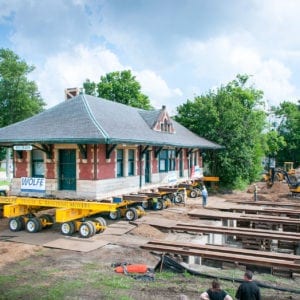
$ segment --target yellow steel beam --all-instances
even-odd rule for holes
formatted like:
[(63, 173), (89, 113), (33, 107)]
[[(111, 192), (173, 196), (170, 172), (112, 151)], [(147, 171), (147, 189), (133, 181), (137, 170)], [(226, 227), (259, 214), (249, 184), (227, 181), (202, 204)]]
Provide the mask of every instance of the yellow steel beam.
[(93, 201), (62, 200), (58, 199), (37, 198), (17, 197), (0, 197), (0, 203), (6, 204), (8, 203), (21, 205), (34, 206), (48, 207), (55, 208), (67, 208), (82, 209), (99, 211), (106, 212), (114, 211), (120, 206), (115, 203), (105, 203)]
[(4, 206), (3, 215), (4, 217), (8, 217), (9, 218), (24, 215), (28, 214), (30, 212), (27, 206), (23, 205), (13, 204), (9, 204)]
[(219, 177), (208, 176), (204, 176), (203, 179), (203, 181), (205, 181), (218, 182), (219, 181)]
[(86, 217), (103, 212), (101, 209), (95, 210), (77, 209), (71, 208), (60, 208), (56, 209), (56, 218), (55, 216), (56, 222), (60, 223), (67, 222), (82, 218)]

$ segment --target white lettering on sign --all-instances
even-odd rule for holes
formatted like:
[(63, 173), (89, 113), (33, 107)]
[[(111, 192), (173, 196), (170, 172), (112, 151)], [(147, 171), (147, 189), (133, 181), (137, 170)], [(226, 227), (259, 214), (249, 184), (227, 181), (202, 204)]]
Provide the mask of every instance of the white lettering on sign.
[(45, 178), (40, 178), (22, 177), (21, 180), (21, 192), (45, 192)]
[(17, 145), (13, 146), (13, 149), (17, 151), (28, 151), (32, 150), (32, 146), (30, 145)]

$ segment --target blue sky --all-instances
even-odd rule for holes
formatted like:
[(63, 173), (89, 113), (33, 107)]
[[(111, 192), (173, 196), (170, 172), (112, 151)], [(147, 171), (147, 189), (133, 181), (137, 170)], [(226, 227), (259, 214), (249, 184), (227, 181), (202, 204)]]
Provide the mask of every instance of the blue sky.
[(39, 91), (49, 107), (64, 101), (64, 89), (68, 87), (81, 87), (86, 78), (99, 82), (100, 76), (113, 71), (130, 69), (142, 86), (142, 91), (149, 96), (152, 104), (157, 108), (166, 105), (169, 111), (174, 113), (176, 106), (234, 79), (238, 73), (251, 75), (251, 81), (255, 87), (264, 91), (266, 101), (271, 105), (277, 105), (284, 100), (296, 102), (300, 97), (300, 41), (299, 37), (300, 27), (300, 1), (295, 0), (109, 0), (0, 0), (0, 47), (11, 49), (28, 63), (37, 67), (30, 77), (38, 84)]

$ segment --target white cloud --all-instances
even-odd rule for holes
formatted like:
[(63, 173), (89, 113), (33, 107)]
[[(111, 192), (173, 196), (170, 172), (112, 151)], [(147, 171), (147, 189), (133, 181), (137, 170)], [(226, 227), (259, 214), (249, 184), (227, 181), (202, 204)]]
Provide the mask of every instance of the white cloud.
[(91, 49), (89, 49), (82, 45), (80, 45), (68, 52), (63, 52), (54, 56), (48, 57), (44, 65), (37, 70), (32, 75), (37, 84), (42, 96), (50, 107), (64, 100), (64, 89), (72, 87), (82, 87), (83, 82), (88, 78), (93, 81), (99, 82), (100, 76), (112, 71), (121, 70), (125, 68), (119, 61), (118, 57), (110, 51), (102, 47), (98, 47)]
[(137, 81), (141, 83), (143, 93), (149, 96), (152, 105), (156, 108), (161, 108), (162, 105), (166, 105), (169, 112), (174, 112), (174, 110), (177, 105), (178, 100), (183, 96), (182, 91), (178, 88), (173, 89), (169, 87), (165, 80), (163, 79), (153, 71), (149, 70), (144, 70), (140, 72), (135, 72), (136, 77)]
[[(69, 52), (63, 52), (54, 56), (48, 57), (44, 65), (34, 71), (31, 77), (37, 84), (43, 98), (49, 107), (55, 105), (64, 100), (64, 89), (72, 87), (82, 87), (83, 83), (87, 78), (95, 82), (100, 82), (100, 76), (113, 71), (120, 71), (126, 69), (132, 69), (132, 67), (122, 65), (118, 58), (114, 53), (107, 49), (102, 47), (98, 47), (91, 49), (80, 44)], [(153, 71), (149, 70), (143, 70), (139, 72), (132, 71), (142, 88), (142, 92), (149, 96), (151, 103), (155, 108), (160, 108), (164, 103), (167, 107), (169, 112), (174, 112), (175, 107), (182, 95), (181, 89), (176, 88), (172, 89), (167, 85), (166, 81)]]
[(194, 66), (194, 74), (201, 80), (209, 79), (211, 86), (225, 84), (229, 81), (235, 78), (236, 74), (248, 74), (252, 76), (255, 87), (264, 91), (265, 97), (273, 105), (278, 105), (282, 100), (295, 101), (294, 96), (296, 89), (290, 81), (291, 79), (291, 71), (283, 62), (273, 58), (265, 59), (263, 55), (259, 51), (259, 49), (238, 35), (223, 36), (210, 39), (205, 42), (193, 41), (187, 41), (181, 49), (184, 57), (187, 57), (187, 61)]

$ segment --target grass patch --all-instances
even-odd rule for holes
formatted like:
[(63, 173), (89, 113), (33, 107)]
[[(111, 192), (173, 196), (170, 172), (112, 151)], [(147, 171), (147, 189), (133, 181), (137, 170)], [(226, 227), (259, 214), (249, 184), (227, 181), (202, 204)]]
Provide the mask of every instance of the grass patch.
[(3, 186), (10, 185), (10, 181), (4, 180), (0, 180), (0, 186)]

